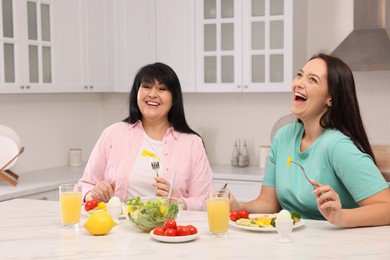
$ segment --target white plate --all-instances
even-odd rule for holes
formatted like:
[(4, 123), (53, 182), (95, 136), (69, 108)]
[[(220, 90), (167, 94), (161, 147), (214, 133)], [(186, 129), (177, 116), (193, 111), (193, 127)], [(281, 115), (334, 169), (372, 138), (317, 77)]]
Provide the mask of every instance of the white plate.
[[(229, 220), (229, 225), (236, 227), (236, 228), (246, 230), (260, 232), (277, 232), (276, 228), (272, 227), (251, 227), (247, 226), (237, 225), (236, 222)], [(304, 219), (301, 219), (298, 223), (293, 226), (293, 229), (295, 229), (305, 225), (305, 223)], [(258, 217), (263, 215), (265, 214), (252, 214), (251, 213), (250, 218)]]
[[(1, 168), (5, 165), (13, 158), (18, 154), (18, 148), (14, 141), (10, 138), (5, 136), (0, 136), (0, 148), (1, 146), (0, 153), (0, 168)], [(3, 169), (4, 170), (10, 169), (16, 162), (18, 158), (15, 158), (10, 164)]]
[(18, 148), (21, 148), (21, 142), (19, 137), (15, 131), (8, 127), (4, 125), (0, 125), (0, 136), (3, 135), (10, 138), (14, 141)]
[(196, 234), (185, 236), (161, 236), (153, 234), (153, 229), (150, 233), (151, 237), (159, 241), (169, 243), (177, 243), (188, 242), (194, 240), (198, 237), (198, 233)]

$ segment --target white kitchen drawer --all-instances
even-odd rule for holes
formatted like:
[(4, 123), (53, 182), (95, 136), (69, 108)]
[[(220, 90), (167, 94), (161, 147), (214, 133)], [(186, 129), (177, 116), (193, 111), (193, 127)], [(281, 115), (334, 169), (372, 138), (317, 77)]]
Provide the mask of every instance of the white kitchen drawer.
[(59, 201), (59, 193), (58, 189), (54, 189), (56, 190), (52, 190), (44, 192), (37, 193), (20, 197), (19, 198), (27, 199), (42, 200), (46, 200)]
[(221, 188), (225, 183), (229, 183), (227, 187), (235, 198), (240, 201), (248, 201), (257, 198), (260, 192), (262, 183), (261, 181), (246, 181), (230, 180), (218, 179), (214, 179), (213, 181), (215, 189)]

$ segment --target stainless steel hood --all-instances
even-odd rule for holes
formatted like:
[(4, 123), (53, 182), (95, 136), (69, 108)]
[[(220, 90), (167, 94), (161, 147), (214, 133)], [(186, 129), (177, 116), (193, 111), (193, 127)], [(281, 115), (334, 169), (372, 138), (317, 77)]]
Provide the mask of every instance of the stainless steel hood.
[(332, 55), (340, 58), (344, 61), (355, 71), (367, 71), (390, 70), (390, 0), (354, 0), (354, 29), (340, 45), (333, 51)]

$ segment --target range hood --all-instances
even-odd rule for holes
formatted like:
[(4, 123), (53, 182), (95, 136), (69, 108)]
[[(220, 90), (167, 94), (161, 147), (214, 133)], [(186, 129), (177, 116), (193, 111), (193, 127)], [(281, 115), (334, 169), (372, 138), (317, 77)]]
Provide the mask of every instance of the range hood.
[(354, 0), (354, 26), (353, 30), (341, 44), (333, 51), (332, 55), (340, 58), (344, 61), (355, 71), (371, 71), (390, 70), (390, 0)]

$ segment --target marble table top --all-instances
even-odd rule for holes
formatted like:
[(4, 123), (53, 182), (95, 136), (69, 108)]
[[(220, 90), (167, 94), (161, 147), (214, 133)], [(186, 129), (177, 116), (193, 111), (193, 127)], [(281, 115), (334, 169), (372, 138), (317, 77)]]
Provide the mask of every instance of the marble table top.
[[(207, 212), (182, 211), (178, 217), (177, 222), (184, 225), (191, 224), (198, 228), (199, 236), (196, 240), (184, 243), (167, 243), (159, 242), (151, 238), (150, 234), (140, 232), (125, 220), (120, 220), (119, 224), (112, 229), (110, 233), (104, 236), (91, 236), (83, 227), (75, 231), (61, 228), (59, 201), (47, 201), (17, 199), (0, 202), (0, 259), (180, 259), (310, 259), (389, 259), (390, 251), (390, 226), (347, 229), (342, 229), (332, 225), (325, 221), (305, 220), (305, 225), (294, 230), (291, 236), (292, 242), (287, 244), (279, 243), (277, 232), (256, 232), (241, 230), (230, 226), (228, 238), (212, 238), (208, 235)], [(81, 224), (85, 221), (86, 217), (82, 217)]]

